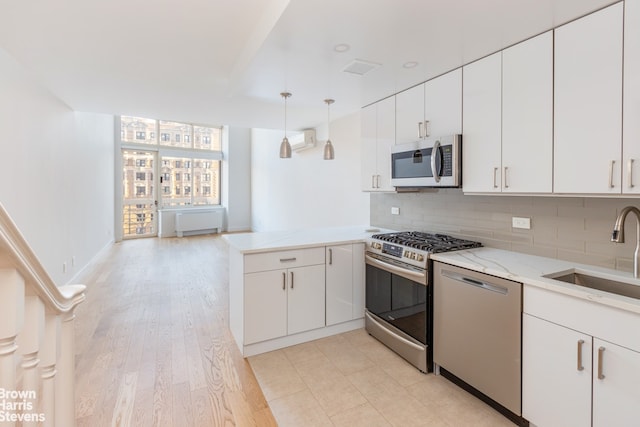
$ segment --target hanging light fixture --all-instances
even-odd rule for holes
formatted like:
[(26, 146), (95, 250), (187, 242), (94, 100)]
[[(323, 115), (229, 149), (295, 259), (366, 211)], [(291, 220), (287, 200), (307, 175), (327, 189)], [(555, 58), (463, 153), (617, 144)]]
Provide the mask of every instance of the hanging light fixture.
[(286, 130), (286, 124), (287, 100), (292, 94), (288, 92), (283, 92), (279, 94), (284, 98), (285, 104), (285, 112), (284, 133), (284, 137), (280, 146), (280, 158), (291, 158), (291, 146), (287, 137)]
[(334, 149), (329, 137), (330, 133), (330, 105), (336, 102), (332, 99), (326, 99), (323, 101), (327, 104), (328, 112), (328, 119), (327, 124), (328, 122), (327, 133), (327, 140), (324, 147), (324, 157), (323, 155), (324, 160), (334, 160)]

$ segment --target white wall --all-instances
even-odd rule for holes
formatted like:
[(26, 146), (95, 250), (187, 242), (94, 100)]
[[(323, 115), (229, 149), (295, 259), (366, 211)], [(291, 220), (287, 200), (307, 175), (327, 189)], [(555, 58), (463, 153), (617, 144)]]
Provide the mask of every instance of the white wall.
[(331, 139), (335, 149), (335, 160), (329, 161), (323, 160), (323, 145), (326, 140), (326, 127), (318, 130), (318, 145), (306, 151), (294, 152), (291, 159), (279, 159), (279, 146), (283, 137), (283, 131), (254, 129), (252, 133), (251, 189), (252, 225), (254, 231), (287, 230), (313, 227), (369, 224), (369, 195), (360, 190), (360, 112), (331, 122)]
[[(4, 51), (0, 49), (0, 143), (0, 157), (3, 161), (0, 170), (0, 200), (54, 281), (59, 285), (67, 283), (101, 250), (110, 243), (113, 237), (113, 179), (113, 116), (75, 112), (32, 80), (24, 69)], [(68, 264), (66, 274), (62, 270), (63, 262)], [(76, 261), (72, 267), (72, 257)]]
[(222, 164), (222, 204), (226, 207), (227, 213), (225, 228), (228, 231), (249, 231), (251, 227), (251, 129), (230, 127), (225, 132), (226, 136), (223, 140), (223, 150), (225, 158)]

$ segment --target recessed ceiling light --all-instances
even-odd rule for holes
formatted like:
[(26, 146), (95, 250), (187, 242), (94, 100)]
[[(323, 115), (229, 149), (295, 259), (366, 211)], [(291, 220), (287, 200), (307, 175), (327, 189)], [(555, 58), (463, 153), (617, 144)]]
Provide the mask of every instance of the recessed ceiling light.
[(418, 64), (419, 63), (414, 61), (410, 61), (403, 64), (403, 68), (408, 69), (415, 68)]
[(350, 45), (342, 43), (343, 44), (338, 44), (334, 46), (334, 51), (341, 53), (342, 53), (346, 52), (350, 50)]

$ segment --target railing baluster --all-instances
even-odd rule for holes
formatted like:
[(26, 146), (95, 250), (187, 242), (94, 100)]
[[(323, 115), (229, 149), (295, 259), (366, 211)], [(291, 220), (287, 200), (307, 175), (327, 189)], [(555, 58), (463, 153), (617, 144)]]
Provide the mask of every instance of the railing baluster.
[(45, 319), (45, 333), (41, 353), (41, 374), (42, 380), (41, 409), (45, 419), (43, 423), (43, 427), (52, 427), (56, 425), (55, 394), (56, 390), (55, 386), (56, 374), (56, 363), (60, 333), (60, 315), (53, 313), (47, 313)]
[[(39, 412), (39, 404), (41, 393), (41, 376), (39, 370), (39, 352), (44, 333), (45, 313), (44, 305), (42, 301), (38, 296), (32, 295), (25, 296), (24, 323), (24, 328), (18, 336), (18, 344), (19, 352), (22, 356), (22, 388), (27, 406), (22, 412), (26, 414), (33, 414), (37, 416)], [(37, 417), (26, 417), (23, 426), (26, 427), (39, 425)]]
[[(16, 338), (22, 328), (24, 317), (25, 293), (24, 280), (17, 270), (10, 268), (0, 269), (0, 313), (2, 313), (2, 321), (0, 321), (0, 388), (6, 391), (14, 391), (18, 388), (16, 384), (16, 351), (18, 347), (16, 342)], [(13, 401), (5, 397), (0, 397), (1, 403), (9, 403)], [(14, 426), (15, 422), (4, 422), (2, 426)]]

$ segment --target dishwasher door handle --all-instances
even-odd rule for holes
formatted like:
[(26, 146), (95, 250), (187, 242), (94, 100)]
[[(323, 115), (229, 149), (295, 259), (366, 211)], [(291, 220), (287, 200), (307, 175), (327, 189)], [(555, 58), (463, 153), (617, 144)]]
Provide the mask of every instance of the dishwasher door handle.
[(468, 277), (458, 273), (452, 271), (446, 270), (442, 270), (442, 275), (456, 281), (482, 289), (498, 293), (504, 295), (508, 295), (508, 289), (504, 287), (500, 286), (484, 281)]

